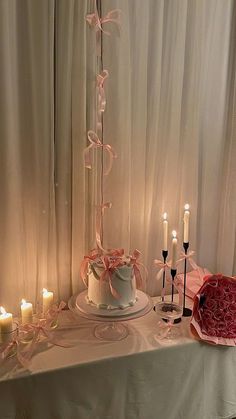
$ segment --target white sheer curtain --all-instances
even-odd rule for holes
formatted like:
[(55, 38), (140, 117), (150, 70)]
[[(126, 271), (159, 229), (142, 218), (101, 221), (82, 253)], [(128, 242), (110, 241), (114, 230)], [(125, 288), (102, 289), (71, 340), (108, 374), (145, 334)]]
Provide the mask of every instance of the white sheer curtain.
[[(229, 77), (230, 72), (235, 75), (235, 65), (230, 58), (235, 48), (233, 9), (234, 3), (230, 0), (223, 1), (217, 0), (176, 0), (172, 1), (162, 0), (102, 0), (103, 16), (110, 9), (118, 8), (123, 11), (121, 36), (103, 36), (103, 66), (110, 71), (107, 107), (104, 123), (104, 141), (113, 144), (119, 155), (109, 179), (105, 180), (105, 200), (113, 201), (113, 207), (105, 218), (106, 241), (109, 246), (124, 246), (128, 251), (137, 247), (143, 254), (143, 260), (149, 270), (148, 290), (152, 294), (159, 292), (152, 260), (161, 256), (162, 242), (161, 214), (165, 211), (169, 214), (171, 230), (175, 228), (178, 233), (180, 246), (183, 240), (182, 231), (183, 206), (187, 201), (191, 207), (191, 249), (196, 250), (196, 261), (213, 272), (221, 271), (227, 274), (235, 274), (235, 180), (235, 108), (232, 112), (233, 98), (229, 104), (228, 95), (232, 88), (233, 76)], [(230, 132), (227, 127), (234, 120), (234, 127)]]
[[(86, 190), (88, 182), (83, 166), (82, 151), (86, 144), (86, 100), (91, 96), (94, 74), (91, 70), (93, 66), (92, 36), (85, 23), (85, 16), (90, 8), (90, 0), (77, 1), (31, 0), (0, 0), (0, 145), (0, 303), (8, 310), (17, 312), (21, 298), (25, 298), (35, 303), (40, 300), (41, 287), (47, 287), (55, 292), (56, 299), (61, 298), (67, 299), (71, 294), (73, 285), (79, 287), (79, 264), (89, 239), (89, 229), (85, 219), (89, 213), (86, 201), (88, 194)], [(87, 83), (91, 90), (87, 91)]]
[[(107, 107), (104, 117), (104, 141), (113, 145), (119, 154), (111, 173), (104, 183), (104, 199), (114, 204), (104, 217), (105, 245), (112, 247), (123, 247), (128, 251), (139, 248), (150, 273), (148, 291), (153, 294), (158, 292), (153, 266), (153, 259), (160, 256), (162, 244), (161, 214), (165, 211), (169, 213), (170, 229), (176, 227), (181, 242), (183, 205), (188, 201), (191, 206), (191, 248), (196, 250), (198, 263), (213, 271), (222, 271), (229, 274), (235, 273), (235, 108), (235, 13), (233, 0), (208, 0), (101, 0), (103, 15), (108, 10), (119, 7), (122, 11), (122, 29), (120, 38), (113, 30), (110, 37), (103, 35), (103, 63), (111, 74), (107, 85)], [(15, 313), (22, 297), (37, 302), (43, 285), (53, 290), (58, 298), (66, 299), (82, 286), (79, 276), (79, 266), (84, 254), (94, 245), (94, 218), (96, 199), (96, 177), (94, 172), (85, 172), (83, 165), (83, 150), (86, 144), (86, 130), (94, 128), (94, 96), (96, 65), (94, 32), (85, 25), (85, 14), (93, 11), (93, 0), (0, 0), (0, 192), (0, 304)]]

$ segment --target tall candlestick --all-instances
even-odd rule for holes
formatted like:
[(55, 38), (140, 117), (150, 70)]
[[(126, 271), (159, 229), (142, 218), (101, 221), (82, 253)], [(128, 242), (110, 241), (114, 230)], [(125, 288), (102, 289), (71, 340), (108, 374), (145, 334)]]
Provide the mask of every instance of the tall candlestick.
[(22, 298), (21, 311), (22, 324), (32, 323), (33, 321), (33, 307), (31, 303), (27, 302), (23, 299)]
[(190, 217), (189, 204), (185, 204), (184, 209), (184, 217), (183, 222), (184, 220), (184, 243), (188, 243), (189, 241), (189, 221)]
[(2, 337), (3, 339), (3, 335), (6, 334), (11, 333), (13, 330), (13, 317), (11, 313), (7, 313), (5, 309), (2, 307), (0, 307), (0, 312), (2, 313), (0, 316), (0, 329)]
[(44, 288), (43, 289), (43, 312), (45, 313), (49, 309), (53, 302), (53, 292), (46, 291), (48, 290)]
[(171, 265), (171, 269), (174, 270), (176, 269), (177, 265), (176, 266), (177, 258), (177, 247), (178, 241), (176, 235), (177, 237), (177, 235), (176, 231), (172, 231), (172, 252)]
[(162, 250), (167, 251), (168, 249), (168, 224), (167, 215), (166, 211), (163, 215), (163, 246)]

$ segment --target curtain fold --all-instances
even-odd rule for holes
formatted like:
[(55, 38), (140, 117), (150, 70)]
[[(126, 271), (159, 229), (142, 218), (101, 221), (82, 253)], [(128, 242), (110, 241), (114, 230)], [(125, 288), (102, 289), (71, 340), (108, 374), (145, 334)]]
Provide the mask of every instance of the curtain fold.
[[(180, 252), (183, 239), (183, 208), (187, 201), (191, 206), (191, 225), (190, 248), (196, 250), (196, 262), (214, 272), (221, 271), (227, 274), (235, 274), (235, 194), (233, 194), (235, 150), (228, 156), (223, 152), (230, 141), (226, 132), (227, 120), (231, 107), (227, 108), (227, 93), (232, 81), (228, 76), (229, 68), (236, 65), (229, 61), (233, 6), (233, 1), (204, 0), (148, 1), (103, 0), (103, 14), (114, 8), (122, 9), (122, 31), (119, 39), (114, 32), (109, 38), (104, 35), (103, 62), (111, 74), (108, 89), (108, 100), (104, 123), (105, 142), (111, 143), (117, 149), (118, 157), (111, 175), (105, 182), (106, 199), (113, 202), (113, 208), (105, 219), (105, 235), (108, 246), (125, 247), (128, 252), (137, 246), (142, 252), (144, 261), (149, 271), (148, 291), (152, 294), (160, 292), (160, 284), (156, 283), (153, 259), (161, 257), (162, 243), (162, 228), (161, 217), (164, 211), (169, 214), (170, 230), (177, 229)], [(221, 206), (230, 207), (230, 216), (222, 217)], [(224, 178), (225, 184), (220, 183), (225, 169), (228, 174)], [(224, 237), (219, 233), (222, 228), (228, 232)], [(230, 194), (230, 204), (226, 193), (227, 189)]]
[[(160, 284), (156, 283), (153, 259), (160, 258), (162, 247), (162, 229), (161, 216), (164, 211), (168, 212), (171, 230), (176, 228), (181, 248), (183, 207), (187, 201), (191, 206), (191, 249), (196, 250), (198, 263), (214, 272), (221, 271), (227, 274), (236, 274), (235, 226), (236, 220), (235, 163), (236, 159), (235, 124), (235, 5), (233, 0), (128, 0), (101, 0), (100, 5), (103, 16), (110, 10), (118, 7), (122, 12), (122, 25), (121, 34), (109, 23), (110, 36), (102, 35), (102, 55), (103, 67), (109, 70), (110, 76), (106, 84), (107, 107), (104, 116), (104, 142), (113, 145), (118, 154), (110, 174), (103, 179), (104, 202), (111, 201), (114, 206), (104, 213), (104, 247), (124, 247), (128, 253), (137, 248), (142, 252), (143, 260), (149, 271), (148, 292), (156, 295), (160, 290)], [(68, 299), (70, 295), (83, 288), (79, 273), (80, 263), (85, 253), (95, 246), (96, 205), (98, 204), (99, 166), (101, 155), (94, 153), (94, 170), (84, 170), (83, 151), (87, 144), (86, 131), (96, 128), (95, 108), (96, 104), (95, 82), (99, 64), (96, 56), (95, 33), (85, 22), (85, 15), (94, 11), (94, 0), (0, 0), (0, 191), (0, 304), (17, 313), (21, 297), (37, 303), (43, 287), (54, 290), (56, 299)]]

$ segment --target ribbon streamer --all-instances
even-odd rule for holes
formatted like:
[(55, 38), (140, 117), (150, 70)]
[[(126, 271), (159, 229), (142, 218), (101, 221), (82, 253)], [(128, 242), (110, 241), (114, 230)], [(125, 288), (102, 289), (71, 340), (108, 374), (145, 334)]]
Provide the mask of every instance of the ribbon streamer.
[(101, 34), (102, 32), (107, 35), (110, 35), (110, 32), (103, 29), (102, 25), (109, 23), (114, 23), (117, 27), (117, 28), (120, 32), (120, 26), (121, 26), (120, 22), (121, 10), (117, 9), (115, 9), (107, 13), (107, 14), (104, 18), (100, 18), (98, 12), (96, 4), (96, 0), (95, 1), (95, 12), (86, 16), (86, 20), (89, 25), (94, 29), (95, 29), (96, 37), (96, 42), (97, 56), (101, 56)]
[(98, 74), (96, 79), (97, 81), (97, 124), (96, 122), (97, 127), (97, 131), (102, 131), (102, 114), (105, 110), (106, 106), (106, 98), (104, 86), (105, 80), (108, 78), (109, 74), (107, 70), (103, 70), (102, 73)]
[(103, 144), (98, 137), (98, 136), (94, 131), (90, 130), (89, 130), (87, 134), (88, 139), (90, 143), (90, 145), (84, 149), (84, 157), (85, 167), (90, 169), (92, 168), (91, 157), (91, 152), (93, 149), (100, 148), (108, 152), (109, 162), (108, 160), (108, 165), (105, 171), (104, 170), (104, 175), (108, 175), (111, 170), (113, 162), (113, 159), (117, 158), (117, 156), (115, 152), (112, 147), (108, 144)]
[[(133, 269), (136, 281), (137, 287), (139, 289), (143, 289), (143, 282), (146, 281), (148, 274), (147, 268), (140, 262), (138, 260), (141, 254), (141, 252), (137, 249), (136, 248), (131, 256), (130, 255), (131, 260), (132, 261), (130, 261), (133, 266)], [(140, 266), (141, 267), (144, 269), (145, 275), (144, 280), (143, 280), (140, 270)]]

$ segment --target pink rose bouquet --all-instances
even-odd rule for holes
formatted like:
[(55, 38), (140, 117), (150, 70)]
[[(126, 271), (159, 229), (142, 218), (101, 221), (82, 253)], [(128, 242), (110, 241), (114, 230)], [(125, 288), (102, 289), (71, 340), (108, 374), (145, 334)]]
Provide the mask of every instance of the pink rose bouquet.
[(210, 343), (232, 346), (236, 346), (236, 278), (223, 276), (222, 274), (217, 274), (215, 275), (209, 275), (204, 278), (204, 282), (194, 298), (193, 314), (191, 321), (191, 329), (194, 335)]

